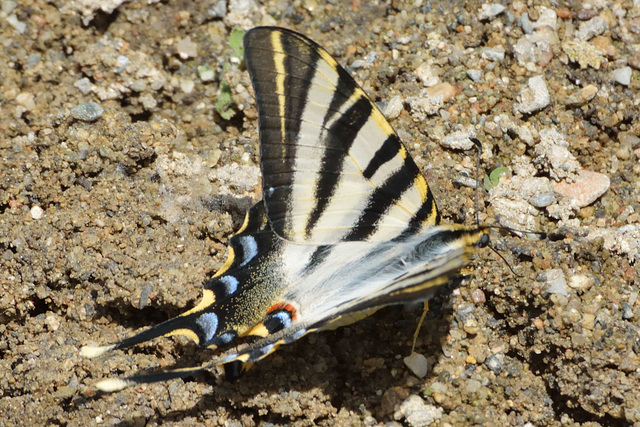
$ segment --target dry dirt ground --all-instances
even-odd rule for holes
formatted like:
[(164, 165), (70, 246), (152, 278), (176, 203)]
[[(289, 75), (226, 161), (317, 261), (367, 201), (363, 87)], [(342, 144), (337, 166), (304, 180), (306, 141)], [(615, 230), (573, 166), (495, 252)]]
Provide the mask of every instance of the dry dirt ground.
[[(2, 0), (0, 20), (0, 425), (426, 425), (626, 425), (640, 422), (639, 180), (640, 8), (632, 2), (573, 2), (519, 1), (508, 5), (425, 1), (263, 1), (22, 1)], [(184, 339), (162, 339), (92, 360), (78, 356), (81, 345), (111, 343), (190, 308), (199, 300), (202, 283), (225, 261), (225, 241), (242, 220), (245, 209), (260, 198), (256, 112), (251, 88), (231, 32), (262, 24), (286, 26), (310, 36), (345, 64), (390, 119), (432, 187), (446, 222), (473, 222), (474, 190), (464, 184), (475, 178), (475, 153), (454, 145), (473, 133), (485, 145), (480, 169), (506, 171), (495, 188), (480, 191), (481, 222), (549, 232), (547, 240), (534, 240), (494, 231), (493, 244), (516, 274), (490, 249), (479, 250), (459, 288), (448, 286), (432, 303), (415, 350), (428, 359), (427, 375), (419, 379), (403, 364), (420, 311), (392, 307), (348, 328), (309, 336), (267, 358), (237, 382), (225, 382), (220, 371), (106, 394), (97, 393), (93, 385), (100, 379), (181, 364), (199, 364), (209, 357)]]

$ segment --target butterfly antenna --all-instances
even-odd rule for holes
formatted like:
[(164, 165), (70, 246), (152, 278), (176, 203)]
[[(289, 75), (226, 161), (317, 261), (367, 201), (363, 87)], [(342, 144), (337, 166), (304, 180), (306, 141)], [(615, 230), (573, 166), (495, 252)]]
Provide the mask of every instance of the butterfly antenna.
[(411, 354), (415, 353), (414, 352), (418, 336), (424, 321), (429, 308), (428, 300), (425, 300), (424, 303), (423, 307), (423, 311), (415, 331), (413, 335), (413, 339), (412, 343)]
[(478, 226), (479, 222), (479, 202), (480, 172), (481, 155), (482, 151), (482, 145), (480, 141), (476, 138), (469, 138), (473, 142), (477, 149), (476, 170), (476, 175), (475, 198), (475, 225)]
[(497, 249), (490, 245), (487, 246), (502, 259), (505, 263), (509, 269), (516, 277), (520, 278), (525, 277), (515, 272), (514, 270), (506, 259)]

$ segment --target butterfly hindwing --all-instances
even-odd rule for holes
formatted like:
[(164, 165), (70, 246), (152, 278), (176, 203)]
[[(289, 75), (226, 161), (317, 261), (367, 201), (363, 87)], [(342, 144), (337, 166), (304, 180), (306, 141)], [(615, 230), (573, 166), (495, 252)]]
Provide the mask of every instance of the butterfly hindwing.
[(437, 208), (426, 182), (391, 126), (354, 80), (325, 50), (309, 39), (292, 31), (270, 27), (259, 27), (248, 31), (244, 40), (246, 64), (255, 90), (258, 110), (264, 198), (267, 214), (273, 229), (278, 235), (292, 242), (312, 244), (332, 244), (342, 241), (383, 241), (438, 222)]

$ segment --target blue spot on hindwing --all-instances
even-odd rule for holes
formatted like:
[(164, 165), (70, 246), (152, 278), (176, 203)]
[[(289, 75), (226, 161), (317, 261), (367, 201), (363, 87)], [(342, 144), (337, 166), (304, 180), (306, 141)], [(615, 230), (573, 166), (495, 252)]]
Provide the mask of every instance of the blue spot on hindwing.
[(196, 323), (201, 329), (205, 338), (205, 341), (208, 342), (213, 338), (217, 330), (218, 326), (218, 316), (213, 313), (203, 313), (196, 321)]
[(270, 313), (266, 318), (263, 323), (269, 334), (273, 334), (283, 329), (290, 327), (292, 323), (292, 315), (289, 311), (285, 310), (277, 310), (277, 311)]
[(218, 346), (227, 344), (231, 342), (236, 336), (236, 334), (231, 332), (226, 332), (216, 337), (213, 343), (214, 344)]
[(237, 279), (235, 277), (231, 276), (224, 276), (220, 278), (219, 277), (219, 281), (225, 285), (225, 296), (228, 296), (236, 292), (239, 283)]
[(258, 247), (257, 242), (253, 236), (244, 236), (239, 239), (242, 247), (243, 253), (243, 258), (240, 267), (244, 266), (257, 256), (258, 252)]

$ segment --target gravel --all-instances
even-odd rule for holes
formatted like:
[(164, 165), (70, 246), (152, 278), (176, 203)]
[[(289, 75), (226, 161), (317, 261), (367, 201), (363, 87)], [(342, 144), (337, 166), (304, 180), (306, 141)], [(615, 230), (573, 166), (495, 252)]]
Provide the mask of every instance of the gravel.
[[(426, 424), (434, 420), (440, 425), (630, 425), (640, 422), (640, 323), (638, 289), (640, 273), (640, 157), (638, 15), (632, 3), (466, 2), (356, 2), (296, 2), (240, 0), (200, 2), (142, 2), (110, 1), (26, 2), (1, 1), (0, 72), (0, 333), (0, 411), (3, 425), (329, 425)], [(469, 134), (483, 142), (481, 175), (502, 166), (508, 171), (493, 189), (480, 191), (480, 223), (549, 233), (549, 240), (491, 230), (491, 245), (507, 262), (488, 249), (477, 248), (462, 276), (433, 299), (414, 350), (426, 360), (427, 372), (421, 379), (404, 364), (421, 310), (385, 309), (362, 321), (338, 330), (312, 334), (264, 359), (236, 383), (226, 382), (219, 368), (199, 376), (133, 388), (107, 396), (95, 393), (98, 379), (167, 367), (200, 365), (212, 355), (179, 338), (161, 339), (91, 361), (78, 355), (80, 345), (110, 343), (192, 308), (202, 295), (202, 284), (225, 262), (228, 237), (241, 226), (246, 208), (260, 198), (256, 110), (246, 72), (228, 42), (231, 28), (279, 24), (312, 37), (344, 64), (362, 63), (352, 74), (387, 114), (432, 189), (443, 223), (474, 223), (476, 190), (461, 184), (464, 177), (475, 179), (475, 151), (465, 151)], [(227, 121), (218, 114), (215, 101), (222, 81), (229, 85), (235, 116)], [(429, 63), (429, 72), (418, 79), (417, 68)], [(441, 143), (455, 133), (451, 146)]]

